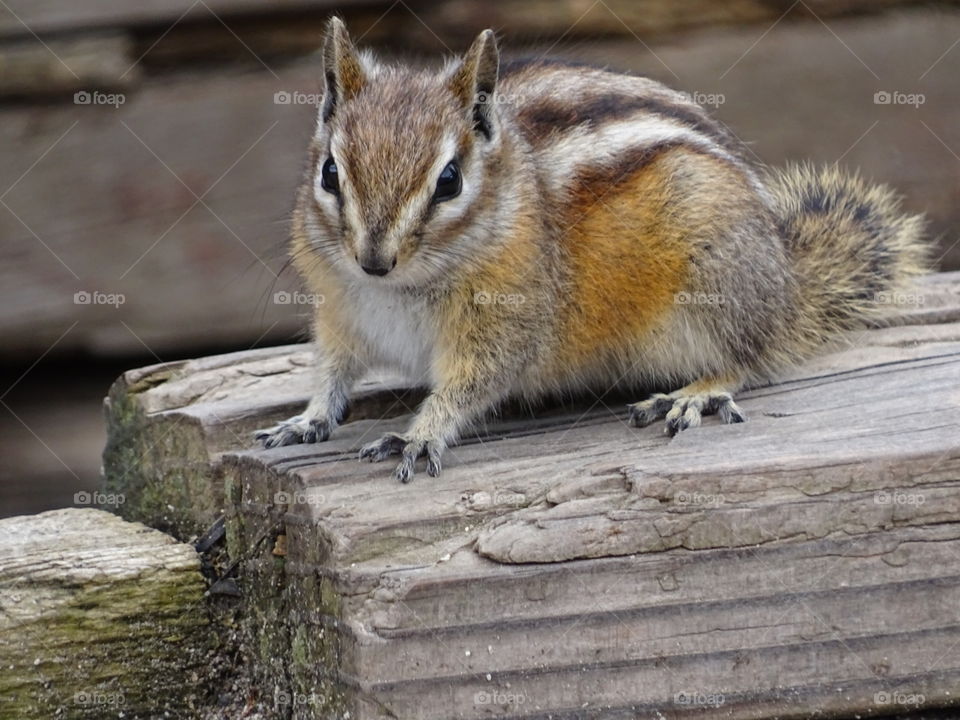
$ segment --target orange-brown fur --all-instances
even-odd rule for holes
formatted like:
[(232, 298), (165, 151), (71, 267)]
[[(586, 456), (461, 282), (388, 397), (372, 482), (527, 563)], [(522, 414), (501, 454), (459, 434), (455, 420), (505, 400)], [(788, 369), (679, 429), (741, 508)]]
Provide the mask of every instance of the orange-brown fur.
[(582, 214), (562, 237), (561, 246), (565, 254), (571, 280), (569, 299), (561, 308), (559, 335), (564, 341), (556, 358), (558, 364), (580, 366), (597, 353), (628, 344), (641, 337), (671, 310), (688, 272), (690, 249), (685, 239), (686, 230), (675, 222), (670, 208), (668, 169), (661, 159), (639, 170), (598, 201), (591, 195), (572, 206), (571, 216)]

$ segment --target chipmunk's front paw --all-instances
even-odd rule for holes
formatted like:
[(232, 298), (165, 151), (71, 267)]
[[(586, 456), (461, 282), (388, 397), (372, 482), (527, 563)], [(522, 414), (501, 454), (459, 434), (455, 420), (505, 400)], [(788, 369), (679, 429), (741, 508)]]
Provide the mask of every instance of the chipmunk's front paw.
[(643, 427), (659, 419), (666, 419), (665, 431), (672, 436), (682, 430), (699, 426), (704, 415), (718, 414), (723, 423), (737, 423), (744, 422), (746, 417), (729, 392), (707, 390), (699, 392), (692, 392), (682, 389), (669, 394), (655, 394), (646, 400), (629, 405), (628, 423), (635, 427)]
[(258, 430), (254, 432), (254, 439), (261, 442), (265, 448), (273, 448), (293, 444), (323, 442), (329, 438), (332, 428), (326, 420), (318, 419), (309, 419), (304, 416), (295, 416), (279, 423), (272, 427)]
[(440, 443), (426, 440), (409, 439), (405, 436), (395, 433), (387, 433), (380, 438), (362, 447), (359, 454), (359, 459), (374, 462), (378, 462), (392, 455), (402, 455), (401, 461), (394, 472), (394, 477), (401, 482), (406, 483), (413, 479), (416, 460), (423, 456), (427, 456), (427, 473), (432, 477), (438, 477), (441, 471), (441, 458), (444, 446)]
[(408, 441), (404, 436), (396, 433), (386, 433), (377, 440), (365, 445), (360, 449), (359, 456), (359, 460), (366, 460), (370, 462), (379, 462), (389, 456), (400, 454)]

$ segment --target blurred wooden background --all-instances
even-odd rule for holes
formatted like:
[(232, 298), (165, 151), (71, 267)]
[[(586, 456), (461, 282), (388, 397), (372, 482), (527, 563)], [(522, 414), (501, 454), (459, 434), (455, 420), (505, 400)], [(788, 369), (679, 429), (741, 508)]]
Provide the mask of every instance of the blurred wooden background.
[(0, 515), (64, 504), (78, 488), (95, 485), (102, 434), (98, 399), (120, 366), (297, 339), (309, 308), (295, 303), (296, 278), (283, 268), (286, 222), (315, 108), (300, 101), (320, 90), (318, 54), (323, 23), (331, 11), (341, 12), (359, 43), (422, 63), (464, 49), (476, 31), (491, 25), (500, 33), (506, 55), (553, 55), (638, 71), (695, 94), (767, 163), (809, 159), (821, 163), (838, 162), (903, 191), (909, 210), (927, 212), (941, 244), (942, 269), (960, 269), (960, 3), (893, 0), (529, 0), (418, 2), (286, 0), (6, 0), (0, 9), (0, 230), (0, 347), (11, 378), (1, 387), (5, 430), (0, 436)]

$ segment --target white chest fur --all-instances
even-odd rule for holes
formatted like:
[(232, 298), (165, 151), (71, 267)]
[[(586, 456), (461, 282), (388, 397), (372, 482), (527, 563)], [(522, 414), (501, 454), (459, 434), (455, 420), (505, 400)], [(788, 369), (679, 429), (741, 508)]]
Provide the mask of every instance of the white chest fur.
[(423, 302), (398, 293), (389, 288), (377, 288), (369, 283), (363, 283), (364, 287), (357, 287), (349, 294), (354, 305), (350, 313), (356, 329), (370, 349), (374, 363), (407, 375), (411, 381), (420, 384), (432, 384), (431, 369), (431, 349), (434, 345), (433, 331), (430, 327), (428, 311)]

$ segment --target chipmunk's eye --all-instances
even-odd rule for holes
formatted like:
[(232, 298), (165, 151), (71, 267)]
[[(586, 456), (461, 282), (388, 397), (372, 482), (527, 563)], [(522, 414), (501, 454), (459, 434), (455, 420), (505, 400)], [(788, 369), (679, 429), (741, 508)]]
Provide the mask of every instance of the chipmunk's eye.
[(339, 183), (337, 166), (332, 157), (328, 157), (321, 169), (321, 185), (323, 189), (335, 195), (339, 194)]
[(442, 202), (453, 198), (460, 194), (462, 184), (461, 175), (459, 167), (455, 161), (451, 161), (443, 169), (438, 178), (435, 191), (433, 198), (435, 202)]

